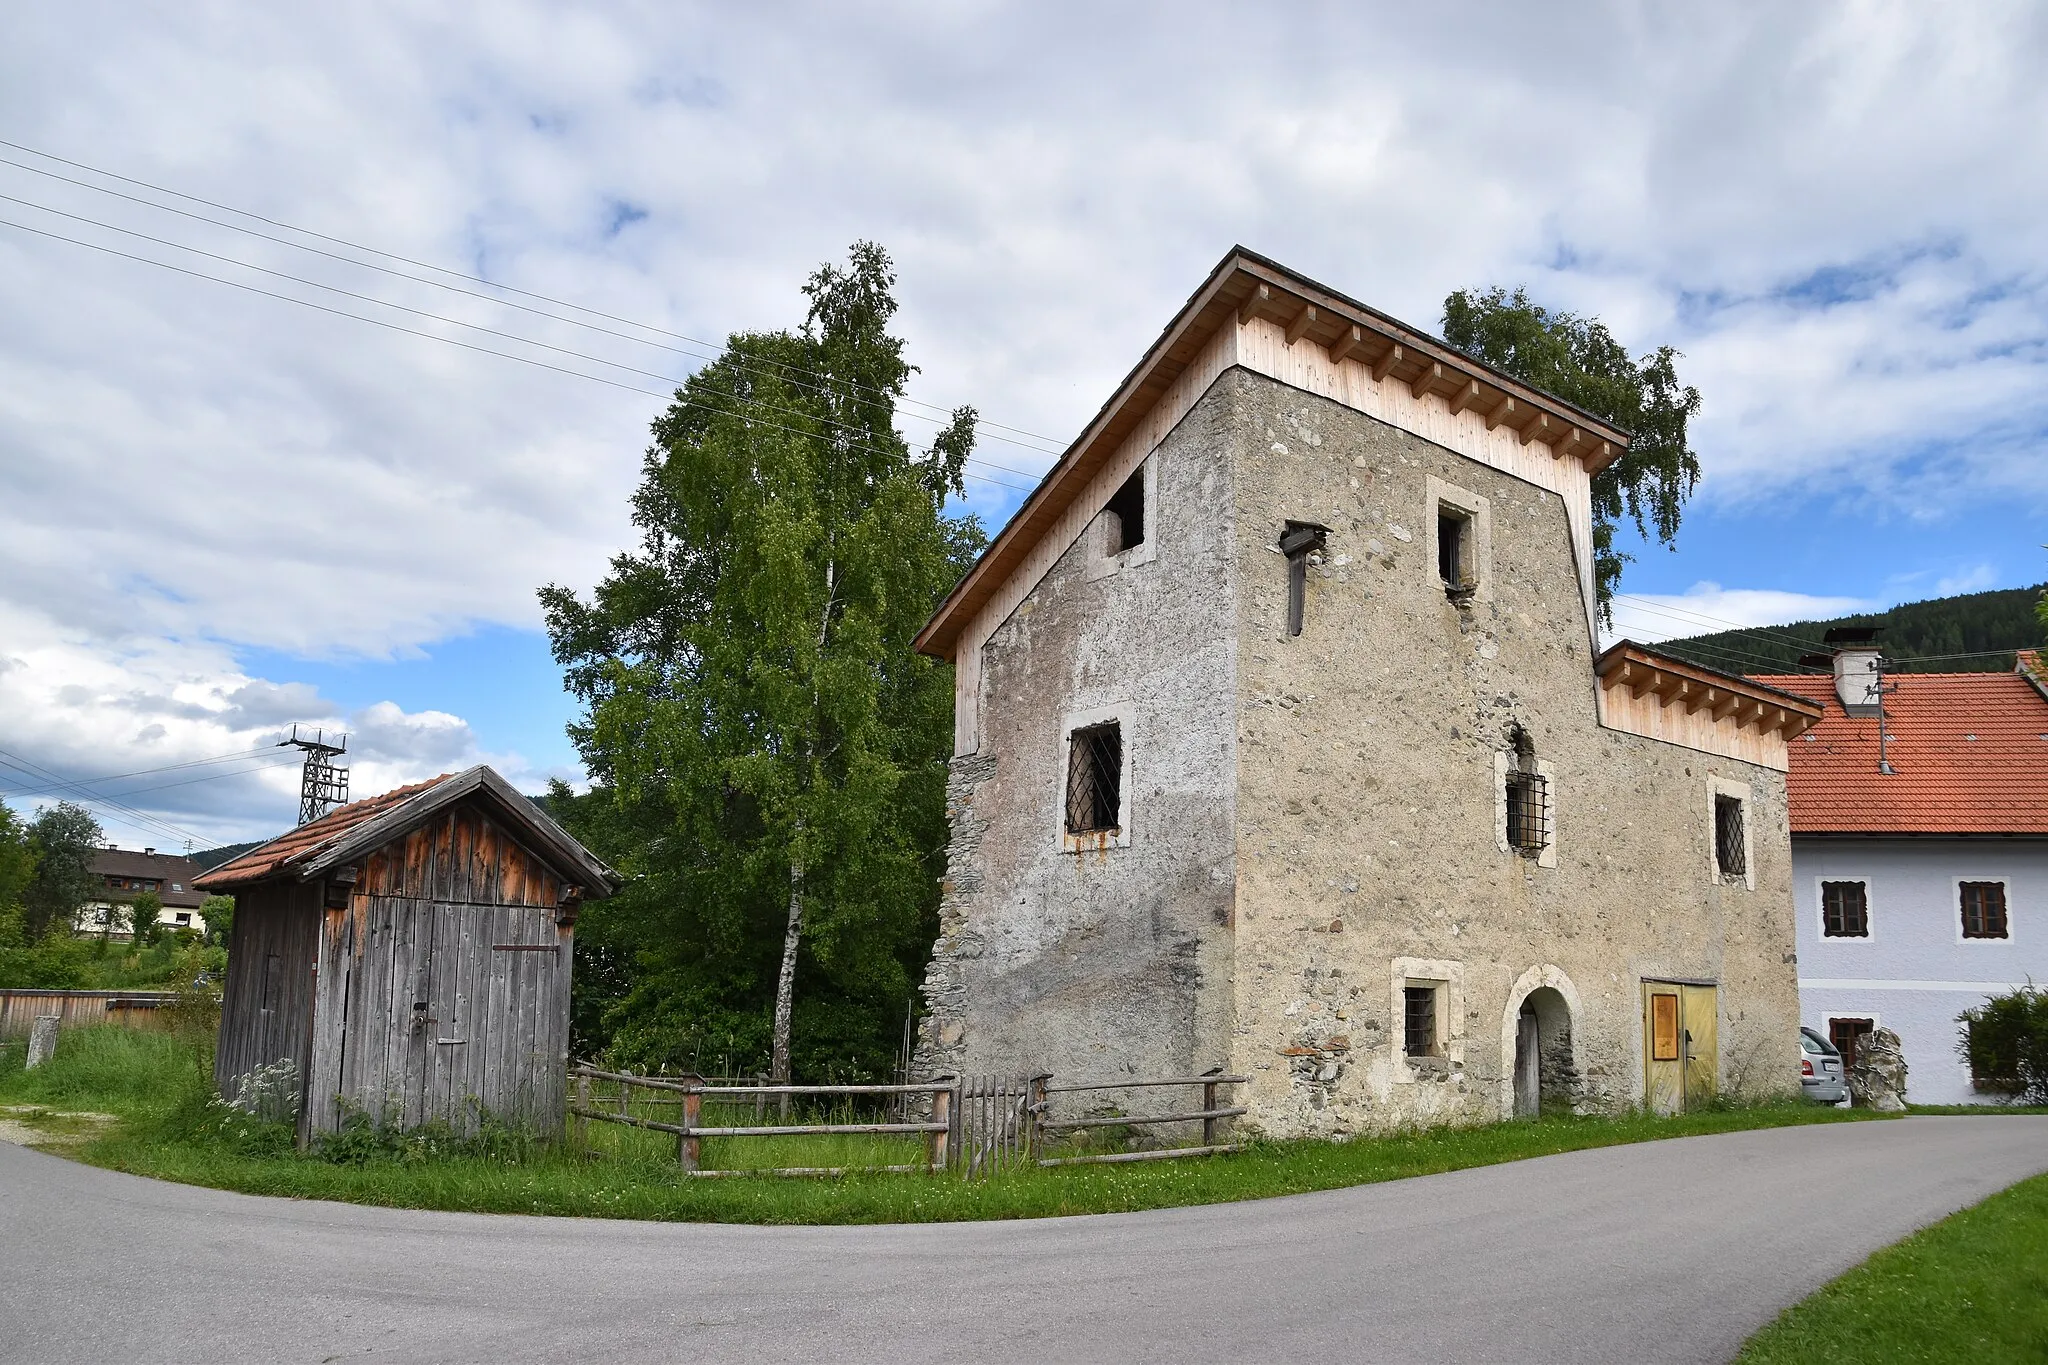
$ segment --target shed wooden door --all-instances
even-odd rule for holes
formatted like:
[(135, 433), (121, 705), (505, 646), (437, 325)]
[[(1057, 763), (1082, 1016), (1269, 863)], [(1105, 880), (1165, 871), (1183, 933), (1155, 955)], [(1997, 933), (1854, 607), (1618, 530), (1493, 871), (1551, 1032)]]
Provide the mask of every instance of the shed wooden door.
[(1718, 1089), (1718, 1004), (1716, 987), (1687, 984), (1679, 987), (1681, 994), (1680, 1009), (1684, 1058), (1684, 1087), (1685, 1107), (1689, 1110), (1701, 1107), (1713, 1099)]

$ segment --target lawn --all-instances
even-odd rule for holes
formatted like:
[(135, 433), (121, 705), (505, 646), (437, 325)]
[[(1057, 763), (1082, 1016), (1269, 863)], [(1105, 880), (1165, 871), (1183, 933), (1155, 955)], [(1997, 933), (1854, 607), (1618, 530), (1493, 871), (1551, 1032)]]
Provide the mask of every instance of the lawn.
[[(420, 1134), (343, 1144), (326, 1158), (292, 1152), (282, 1127), (240, 1118), (208, 1103), (204, 1048), (168, 1035), (103, 1028), (66, 1033), (51, 1064), (24, 1073), (20, 1044), (0, 1051), (0, 1117), (39, 1129), (57, 1140), (54, 1151), (114, 1170), (250, 1193), (448, 1210), (754, 1223), (877, 1223), (1037, 1217), (1212, 1203), (1329, 1189), (1617, 1144), (1791, 1124), (1873, 1121), (1864, 1113), (1795, 1103), (1718, 1109), (1680, 1117), (1554, 1118), (1351, 1140), (1258, 1143), (1239, 1153), (1191, 1160), (1026, 1170), (970, 1183), (956, 1175), (853, 1175), (831, 1178), (744, 1176), (708, 1180), (680, 1174), (671, 1138), (593, 1123), (590, 1154), (543, 1147), (504, 1133), (470, 1144)], [(749, 1151), (751, 1162), (829, 1165), (905, 1155), (872, 1148), (876, 1138), (778, 1139), (782, 1152)], [(740, 1164), (707, 1140), (706, 1164)]]
[(1977, 1365), (2048, 1360), (2048, 1174), (2023, 1182), (1887, 1248), (1792, 1308), (1746, 1344), (1738, 1359), (1741, 1365), (1851, 1365), (1967, 1361)]

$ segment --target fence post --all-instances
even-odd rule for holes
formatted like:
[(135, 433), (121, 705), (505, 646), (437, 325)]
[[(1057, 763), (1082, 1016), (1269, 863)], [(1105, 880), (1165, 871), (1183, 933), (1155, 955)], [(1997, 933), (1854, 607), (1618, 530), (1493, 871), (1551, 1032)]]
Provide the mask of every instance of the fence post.
[(1029, 1127), (1026, 1154), (1029, 1160), (1036, 1161), (1043, 1155), (1040, 1123), (1048, 1111), (1049, 1100), (1047, 1085), (1052, 1077), (1050, 1073), (1037, 1073), (1030, 1078), (1029, 1089), (1028, 1116)]
[(942, 1088), (933, 1090), (931, 1098), (931, 1121), (935, 1124), (946, 1124), (947, 1128), (935, 1130), (929, 1133), (928, 1164), (933, 1171), (944, 1169), (950, 1162), (949, 1151), (952, 1119), (951, 1090)]
[(681, 1107), (682, 1117), (680, 1126), (686, 1130), (679, 1138), (679, 1161), (684, 1172), (694, 1172), (699, 1169), (701, 1153), (701, 1139), (688, 1132), (698, 1127), (701, 1110), (701, 1094), (694, 1089), (683, 1094)]
[(964, 1136), (964, 1105), (967, 1088), (963, 1078), (957, 1075), (953, 1079), (949, 1095), (949, 1127), (947, 1135), (947, 1157), (949, 1166), (960, 1164), (962, 1155), (962, 1140)]
[(24, 1069), (33, 1069), (50, 1060), (56, 1049), (62, 1015), (37, 1015), (33, 1021)]
[(1218, 1083), (1213, 1080), (1204, 1081), (1202, 1109), (1211, 1116), (1203, 1119), (1203, 1143), (1204, 1147), (1216, 1145), (1216, 1134), (1217, 1120), (1212, 1114), (1218, 1107), (1217, 1101)]
[(590, 1077), (586, 1074), (579, 1073), (576, 1082), (576, 1106), (579, 1111), (574, 1128), (576, 1143), (579, 1151), (588, 1152), (588, 1119), (586, 1115), (590, 1105)]
[[(765, 1094), (757, 1092), (754, 1098), (754, 1117), (756, 1126), (760, 1125), (765, 1116), (765, 1108), (766, 1098)], [(753, 1078), (754, 1084), (758, 1086), (767, 1084), (765, 1074), (756, 1073)]]

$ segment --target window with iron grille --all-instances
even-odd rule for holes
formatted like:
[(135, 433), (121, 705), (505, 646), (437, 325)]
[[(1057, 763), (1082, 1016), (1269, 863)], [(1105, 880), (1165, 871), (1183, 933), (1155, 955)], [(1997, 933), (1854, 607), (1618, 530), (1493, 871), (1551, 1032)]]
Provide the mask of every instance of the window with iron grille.
[(1404, 1025), (1403, 1048), (1405, 1055), (1416, 1057), (1436, 1056), (1440, 1054), (1437, 1026), (1437, 985), (1409, 985), (1403, 987)]
[(1821, 885), (1824, 937), (1867, 937), (1869, 932), (1867, 890), (1865, 883), (1858, 881), (1823, 881)]
[(1747, 865), (1743, 805), (1742, 798), (1726, 795), (1715, 795), (1715, 850), (1717, 871), (1724, 877), (1741, 877), (1746, 875)]
[(2008, 937), (2008, 924), (2005, 885), (2002, 881), (1960, 882), (1962, 936), (1966, 939), (2004, 939)]
[(1123, 748), (1120, 723), (1112, 722), (1077, 729), (1071, 734), (1067, 792), (1067, 830), (1076, 834), (1116, 831), (1120, 828), (1120, 797)]
[(1510, 771), (1506, 780), (1506, 822), (1509, 842), (1516, 849), (1529, 854), (1540, 852), (1548, 843), (1548, 783), (1539, 773), (1531, 771)]

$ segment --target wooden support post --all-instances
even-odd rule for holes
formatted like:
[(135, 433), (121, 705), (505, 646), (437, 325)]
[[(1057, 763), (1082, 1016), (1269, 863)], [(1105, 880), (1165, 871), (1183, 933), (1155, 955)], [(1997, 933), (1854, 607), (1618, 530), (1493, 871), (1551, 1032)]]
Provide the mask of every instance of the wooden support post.
[(1047, 1112), (1048, 1094), (1047, 1085), (1051, 1078), (1051, 1073), (1039, 1073), (1031, 1078), (1029, 1092), (1029, 1106), (1027, 1117), (1030, 1124), (1026, 1154), (1028, 1160), (1035, 1161), (1042, 1156), (1041, 1124)]
[(701, 1095), (693, 1091), (685, 1094), (682, 1099), (682, 1115), (680, 1127), (686, 1131), (678, 1137), (679, 1161), (684, 1172), (695, 1172), (700, 1168), (701, 1154), (701, 1139), (690, 1131), (700, 1127)]
[(932, 1092), (932, 1123), (937, 1124), (943, 1123), (948, 1125), (946, 1129), (933, 1131), (929, 1136), (929, 1153), (928, 1164), (932, 1170), (943, 1170), (950, 1162), (950, 1143), (953, 1118), (952, 1109), (952, 1090), (942, 1089)]
[[(588, 1111), (590, 1104), (590, 1078), (584, 1074), (578, 1074), (576, 1081), (576, 1106), (579, 1111)], [(574, 1131), (576, 1145), (579, 1152), (588, 1151), (588, 1120), (583, 1113), (578, 1113)]]
[[(756, 1126), (760, 1125), (765, 1116), (766, 1094), (757, 1093), (754, 1098), (754, 1114)], [(754, 1085), (766, 1085), (765, 1073), (756, 1073), (753, 1078)]]
[[(1213, 1114), (1218, 1107), (1218, 1084), (1213, 1080), (1204, 1081), (1202, 1107), (1205, 1113)], [(1205, 1147), (1216, 1145), (1216, 1129), (1218, 1120), (1213, 1117), (1206, 1117), (1203, 1121), (1203, 1137), (1202, 1142)]]

